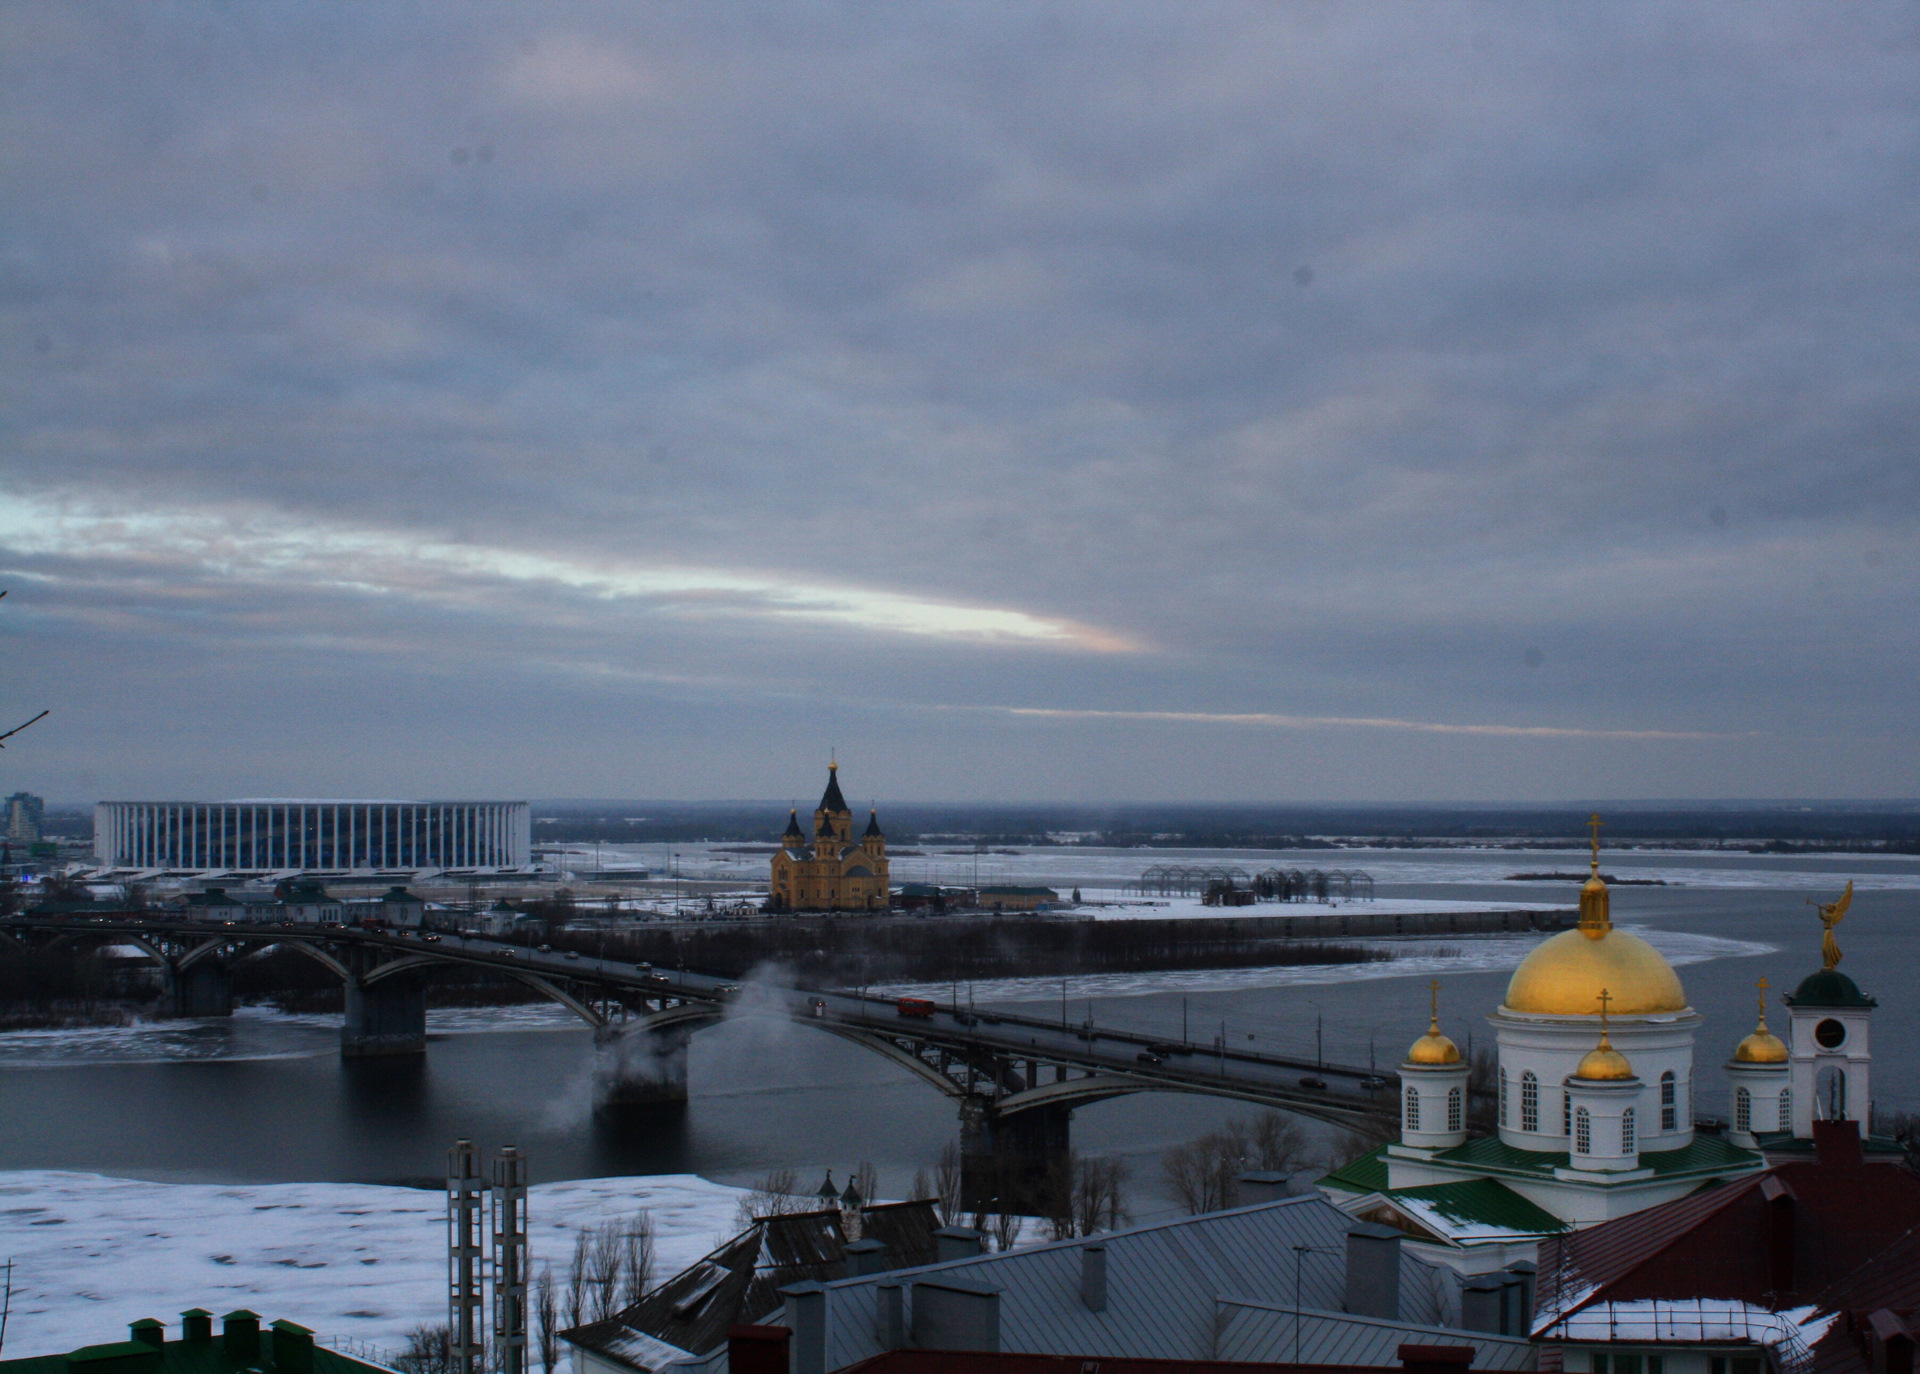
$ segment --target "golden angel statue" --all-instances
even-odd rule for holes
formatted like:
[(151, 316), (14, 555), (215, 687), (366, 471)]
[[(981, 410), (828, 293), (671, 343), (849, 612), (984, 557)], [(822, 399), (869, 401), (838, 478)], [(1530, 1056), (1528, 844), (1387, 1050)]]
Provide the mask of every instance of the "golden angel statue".
[(1845, 916), (1850, 906), (1853, 893), (1853, 883), (1850, 879), (1840, 899), (1832, 903), (1824, 904), (1808, 902), (1815, 906), (1824, 927), (1822, 944), (1823, 968), (1829, 970), (1836, 968), (1843, 956), (1834, 936), (1834, 928)]

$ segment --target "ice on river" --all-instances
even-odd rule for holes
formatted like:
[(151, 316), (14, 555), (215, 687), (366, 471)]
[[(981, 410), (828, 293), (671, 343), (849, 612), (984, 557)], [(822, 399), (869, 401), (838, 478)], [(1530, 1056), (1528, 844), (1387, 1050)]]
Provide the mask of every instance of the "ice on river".
[[(0, 1258), (14, 1259), (12, 1307), (5, 1330), (5, 1354), (16, 1357), (62, 1352), (87, 1344), (125, 1339), (127, 1322), (149, 1316), (163, 1320), (176, 1338), (180, 1311), (198, 1306), (220, 1314), (244, 1306), (269, 1320), (285, 1318), (314, 1329), (319, 1340), (345, 1336), (395, 1350), (412, 1326), (446, 1321), (445, 1197), (438, 1191), (368, 1184), (320, 1183), (231, 1186), (156, 1183), (61, 1171), (0, 1171)], [(732, 1233), (740, 1190), (688, 1175), (587, 1179), (538, 1185), (530, 1190), (530, 1240), (536, 1274), (544, 1264), (564, 1271), (578, 1230), (645, 1209), (653, 1216), (657, 1239), (656, 1279), (680, 1271)]]

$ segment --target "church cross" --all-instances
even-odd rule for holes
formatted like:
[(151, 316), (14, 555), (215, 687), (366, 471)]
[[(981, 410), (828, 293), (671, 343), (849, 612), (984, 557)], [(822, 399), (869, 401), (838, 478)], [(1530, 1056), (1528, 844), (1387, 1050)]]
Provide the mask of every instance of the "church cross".
[(1607, 1022), (1608, 1006), (1611, 1000), (1610, 992), (1604, 987), (1597, 996), (1600, 1003), (1600, 1015), (1602, 1034), (1605, 1035), (1607, 1028)]
[(1764, 1017), (1765, 1005), (1765, 994), (1770, 984), (1766, 977), (1762, 975), (1757, 982), (1759, 1009), (1761, 1016)]
[(1598, 876), (1599, 831), (1603, 823), (1596, 811), (1591, 815), (1587, 824), (1591, 833), (1591, 869), (1594, 876)]

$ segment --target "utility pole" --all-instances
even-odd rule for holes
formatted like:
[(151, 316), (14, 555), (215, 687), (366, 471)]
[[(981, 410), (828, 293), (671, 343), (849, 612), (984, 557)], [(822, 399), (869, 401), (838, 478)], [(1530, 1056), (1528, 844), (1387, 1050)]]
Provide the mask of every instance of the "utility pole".
[(498, 1374), (527, 1374), (527, 1279), (528, 1262), (527, 1209), (528, 1161), (513, 1147), (505, 1147), (493, 1161), (493, 1336)]
[(447, 1200), (449, 1281), (449, 1323), (455, 1374), (479, 1374), (483, 1337), (480, 1327), (482, 1300), (481, 1256), (482, 1252), (483, 1195), (479, 1150), (468, 1140), (460, 1139), (448, 1153)]

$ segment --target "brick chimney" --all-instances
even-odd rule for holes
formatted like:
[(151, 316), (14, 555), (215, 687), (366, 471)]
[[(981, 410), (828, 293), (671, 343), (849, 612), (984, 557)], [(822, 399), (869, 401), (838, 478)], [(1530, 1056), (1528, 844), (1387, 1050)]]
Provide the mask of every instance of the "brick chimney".
[(791, 1330), (785, 1326), (735, 1325), (728, 1330), (728, 1367), (732, 1374), (789, 1374)]
[(1864, 1162), (1858, 1122), (1850, 1119), (1816, 1120), (1813, 1124), (1813, 1135), (1816, 1159), (1821, 1166), (1830, 1167), (1862, 1166)]

